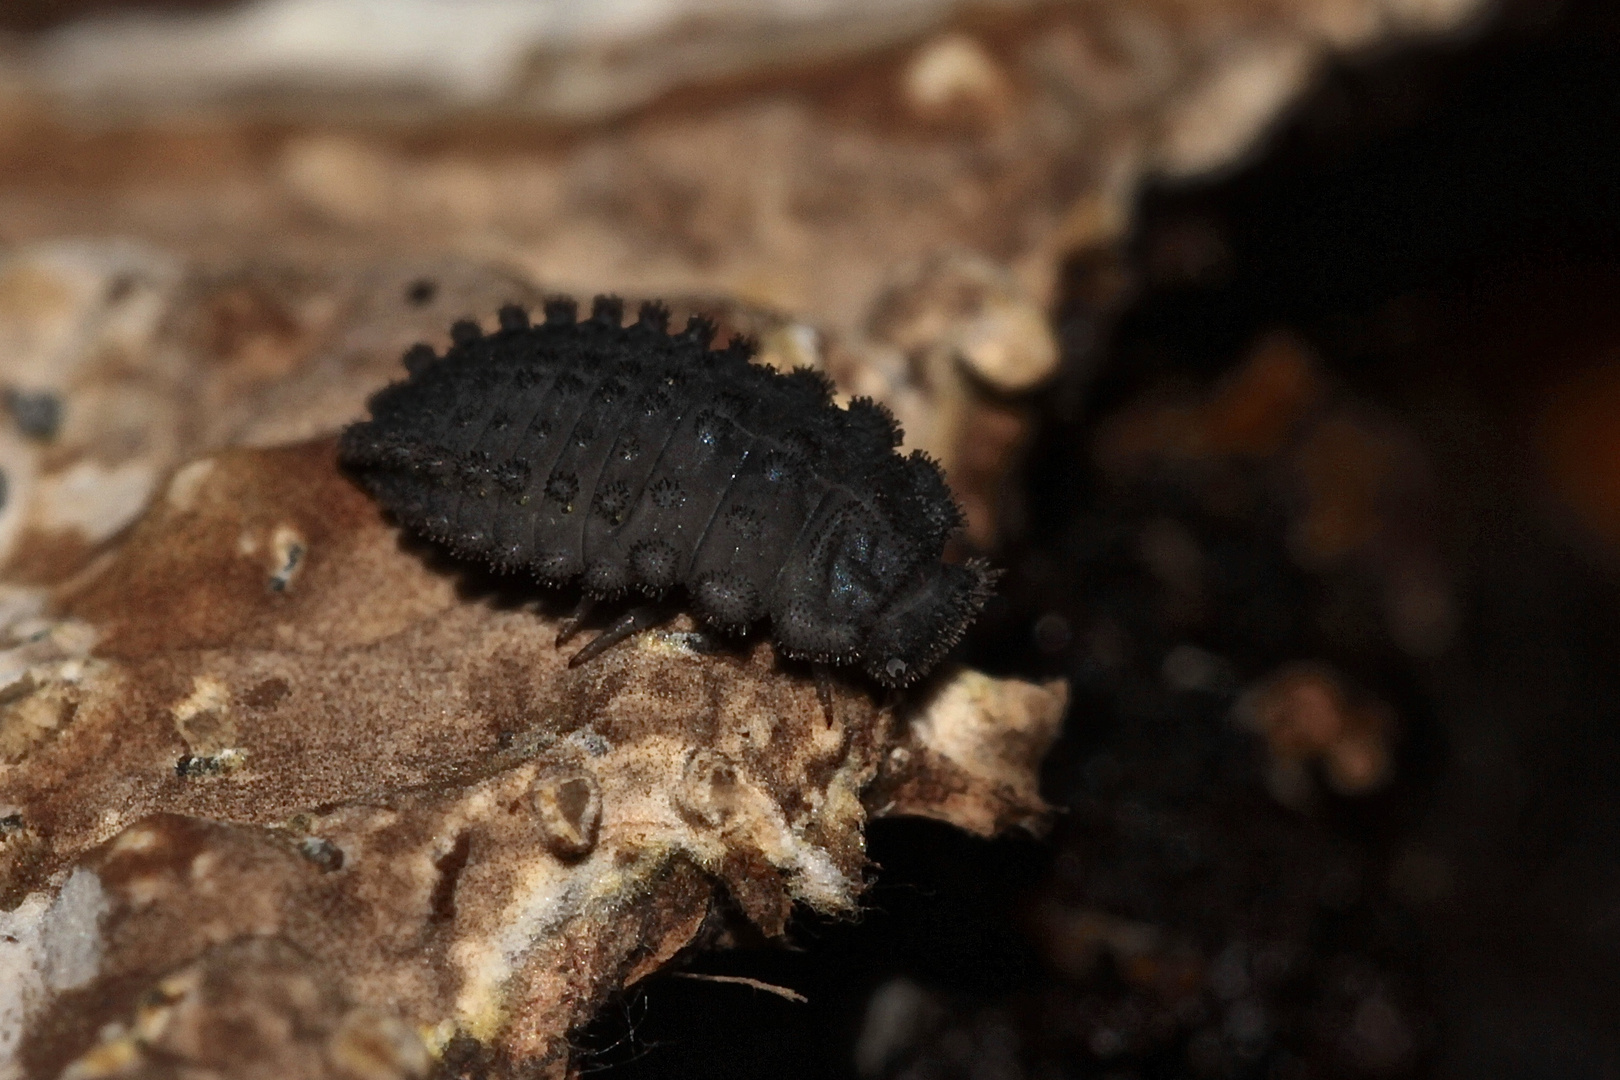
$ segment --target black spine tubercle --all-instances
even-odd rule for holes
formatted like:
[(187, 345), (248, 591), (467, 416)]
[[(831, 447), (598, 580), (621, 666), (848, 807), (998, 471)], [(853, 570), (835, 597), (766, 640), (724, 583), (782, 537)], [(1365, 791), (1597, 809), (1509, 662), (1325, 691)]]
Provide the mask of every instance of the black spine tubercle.
[(526, 330), (530, 327), (530, 320), (528, 312), (521, 306), (509, 303), (500, 308), (498, 314), (498, 322), (501, 330), (514, 333)]
[(723, 354), (729, 359), (739, 360), (745, 362), (750, 360), (759, 353), (760, 345), (759, 340), (751, 335), (737, 334), (732, 336), (722, 350)]
[(835, 388), (830, 378), (824, 372), (805, 366), (798, 366), (781, 378), (784, 382), (798, 397), (802, 397), (808, 406), (817, 407), (830, 404), (834, 398)]
[(552, 327), (570, 326), (576, 324), (578, 311), (577, 301), (571, 297), (560, 296), (548, 298), (544, 303), (543, 308), (545, 324)]
[(606, 328), (616, 330), (622, 328), (624, 312), (624, 301), (620, 297), (613, 295), (600, 295), (594, 298), (590, 320)]
[(641, 304), (638, 313), (637, 325), (661, 333), (667, 332), (671, 314), (669, 308), (660, 301), (650, 300)]
[(870, 397), (862, 396), (850, 401), (847, 411), (850, 424), (861, 434), (882, 442), (889, 450), (900, 446), (903, 439), (903, 433), (897, 420), (889, 408)]
[(425, 343), (418, 343), (411, 346), (403, 355), (402, 362), (409, 376), (419, 375), (437, 360), (438, 356), (432, 347)]
[(974, 557), (961, 564), (966, 572), (972, 575), (973, 583), (965, 595), (964, 608), (970, 621), (994, 595), (996, 587), (1005, 572), (1001, 569), (995, 568), (986, 558)]
[(680, 336), (684, 340), (695, 345), (701, 349), (709, 349), (718, 329), (715, 323), (706, 316), (695, 314), (689, 317), (686, 327)]

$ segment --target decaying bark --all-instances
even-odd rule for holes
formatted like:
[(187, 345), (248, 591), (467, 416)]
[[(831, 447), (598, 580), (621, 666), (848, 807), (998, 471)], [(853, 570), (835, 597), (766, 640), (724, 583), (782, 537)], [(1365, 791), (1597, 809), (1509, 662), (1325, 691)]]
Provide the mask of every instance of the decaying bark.
[[(695, 938), (720, 901), (777, 935), (796, 901), (826, 912), (854, 911), (863, 884), (866, 796), (888, 761), (905, 762), (913, 790), (930, 776), (999, 769), (1017, 791), (1017, 814), (1039, 816), (1030, 770), (1055, 731), (1064, 691), (947, 675), (904, 723), (865, 686), (838, 684), (830, 724), (808, 672), (782, 667), (767, 644), (711, 643), (686, 623), (630, 641), (583, 667), (567, 668), (554, 598), (480, 575), (408, 542), (337, 468), (329, 438), (278, 449), (225, 451), (178, 468), (125, 538), (51, 596), (49, 613), (13, 616), (12, 680), (1, 717), (5, 931), (16, 938), (8, 1014), (24, 1075), (165, 1075), (180, 1064), (224, 1075), (420, 1075), (452, 1046), (505, 1069), (566, 1062), (566, 1036), (607, 994), (655, 969)], [(1008, 819), (1004, 792), (969, 789), (891, 809), (933, 812), (982, 830)], [(900, 747), (906, 734), (975, 725), (979, 742), (932, 740), (924, 769)], [(236, 1016), (252, 1016), (256, 1041), (224, 1035)], [(1017, 703), (1010, 711), (972, 703), (984, 694)], [(358, 1054), (383, 1072), (350, 1067)]]

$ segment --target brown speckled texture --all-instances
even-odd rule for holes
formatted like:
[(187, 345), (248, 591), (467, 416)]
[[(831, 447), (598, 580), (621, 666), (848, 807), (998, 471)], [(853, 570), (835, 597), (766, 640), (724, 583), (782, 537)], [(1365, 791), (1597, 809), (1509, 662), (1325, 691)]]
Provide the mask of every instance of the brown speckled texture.
[[(697, 648), (686, 624), (624, 643), (584, 667), (568, 669), (545, 594), (515, 594), (409, 543), (337, 469), (331, 439), (274, 450), (231, 450), (182, 466), (122, 542), (55, 596), (50, 663), (33, 641), (35, 665), (0, 724), (21, 725), (20, 703), (51, 694), (72, 705), (0, 769), (6, 811), (21, 825), (4, 839), (0, 878), (12, 920), (44, 935), (29, 976), (55, 992), (24, 995), (28, 1017), (20, 1055), (27, 1075), (151, 1075), (180, 1059), (208, 1074), (337, 1075), (355, 1024), (389, 1047), (391, 1075), (408, 1076), (459, 1038), (482, 1046), (499, 1071), (566, 1061), (566, 1036), (612, 990), (657, 968), (697, 935), (722, 888), (748, 919), (777, 935), (796, 899), (828, 912), (853, 911), (865, 873), (863, 797), (896, 737), (896, 718), (862, 685), (838, 685), (830, 724), (809, 678), (780, 666), (769, 646)], [(1022, 703), (1011, 714), (950, 704), (934, 724), (1050, 728), (1063, 700), (1058, 688), (1017, 690), (961, 673)], [(261, 1026), (288, 1008), (312, 1018), (225, 1051), (206, 1034), (232, 1010), (252, 1012)], [(1025, 815), (1037, 814), (1028, 741), (1004, 747)], [(931, 811), (983, 829), (999, 796), (989, 792)], [(910, 725), (928, 731), (929, 702), (960, 699), (948, 677)], [(287, 574), (288, 534), (304, 552)], [(77, 940), (71, 963), (49, 941)]]

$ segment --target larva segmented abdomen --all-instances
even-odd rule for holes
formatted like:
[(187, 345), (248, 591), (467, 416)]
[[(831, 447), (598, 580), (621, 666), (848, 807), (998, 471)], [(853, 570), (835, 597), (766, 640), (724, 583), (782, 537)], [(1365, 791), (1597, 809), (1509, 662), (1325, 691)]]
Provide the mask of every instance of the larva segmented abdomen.
[(742, 632), (767, 619), (778, 648), (791, 656), (833, 663), (859, 663), (883, 683), (900, 686), (921, 677), (959, 636), (986, 596), (991, 577), (983, 565), (947, 566), (939, 558), (959, 515), (938, 468), (921, 455), (898, 456), (899, 431), (885, 410), (865, 399), (837, 409), (824, 379), (806, 370), (786, 375), (749, 363), (749, 345), (711, 349), (712, 326), (699, 318), (672, 335), (664, 308), (647, 304), (634, 324), (623, 327), (620, 303), (599, 297), (588, 320), (576, 321), (572, 302), (552, 302), (539, 326), (516, 308), (502, 309), (500, 331), (486, 337), (471, 323), (456, 324), (452, 347), (442, 358), (420, 345), (406, 354), (410, 377), (373, 397), (371, 418), (346, 430), (341, 451), (345, 466), (407, 527), (504, 571), (526, 571), (551, 585), (576, 581), (590, 596), (661, 595), (682, 588), (697, 616), (717, 627)]

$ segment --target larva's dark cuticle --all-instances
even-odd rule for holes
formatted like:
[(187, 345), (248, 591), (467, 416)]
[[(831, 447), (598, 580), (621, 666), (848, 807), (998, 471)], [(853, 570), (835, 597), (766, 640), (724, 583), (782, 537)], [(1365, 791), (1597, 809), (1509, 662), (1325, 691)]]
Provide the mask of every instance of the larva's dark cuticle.
[(576, 476), (571, 473), (558, 471), (551, 474), (546, 483), (545, 492), (547, 498), (561, 505), (565, 513), (571, 512), (573, 502), (578, 492), (578, 481)]
[(531, 565), (537, 577), (543, 582), (551, 584), (561, 584), (566, 581), (567, 554), (560, 552), (542, 551), (537, 553)]
[(774, 484), (788, 478), (792, 465), (791, 456), (781, 450), (774, 449), (766, 452), (763, 466), (765, 478)]
[(438, 359), (437, 355), (431, 346), (424, 343), (418, 343), (408, 348), (403, 357), (403, 364), (410, 375), (419, 375)]
[(452, 346), (442, 357), (423, 344), (405, 352), (407, 379), (374, 395), (370, 419), (347, 428), (340, 447), (344, 465), (405, 526), (506, 573), (524, 571), (551, 585), (578, 582), (588, 595), (604, 598), (635, 592), (657, 598), (679, 589), (700, 621), (739, 634), (767, 621), (779, 653), (820, 663), (858, 664), (879, 683), (902, 687), (926, 675), (961, 635), (988, 595), (994, 576), (983, 563), (944, 564), (940, 554), (962, 518), (937, 465), (922, 455), (900, 456), (900, 427), (883, 405), (863, 397), (840, 410), (824, 375), (802, 368), (786, 375), (748, 363), (754, 347), (741, 340), (711, 351), (715, 325), (699, 317), (672, 335), (667, 307), (646, 303), (627, 327), (622, 300), (599, 296), (582, 322), (572, 299), (551, 299), (539, 324), (513, 304), (497, 312), (498, 331), (487, 335), (469, 318), (451, 326)]
[(505, 491), (511, 494), (518, 494), (528, 486), (531, 471), (526, 460), (515, 458), (502, 463), (495, 471), (495, 482)]
[(685, 500), (685, 496), (679, 482), (669, 477), (664, 477), (653, 483), (648, 490), (654, 505), (661, 509), (666, 510), (678, 508)]
[(597, 492), (592, 504), (597, 513), (611, 524), (616, 525), (622, 523), (631, 506), (631, 494), (627, 485), (622, 482), (614, 482), (603, 487)]
[(672, 545), (661, 540), (641, 541), (631, 549), (629, 562), (632, 574), (639, 584), (651, 594), (657, 595), (676, 584), (680, 560), (679, 554)]
[(453, 466), (452, 455), (443, 446), (433, 446), (426, 449), (421, 465), (423, 475), (441, 484), (449, 480)]
[(761, 530), (761, 515), (752, 508), (742, 504), (734, 504), (728, 512), (727, 522), (740, 538), (747, 540), (757, 539)]
[(500, 308), (498, 315), (498, 324), (503, 331), (516, 332), (528, 329), (530, 325), (530, 320), (527, 312), (520, 306), (513, 304), (507, 304)]

